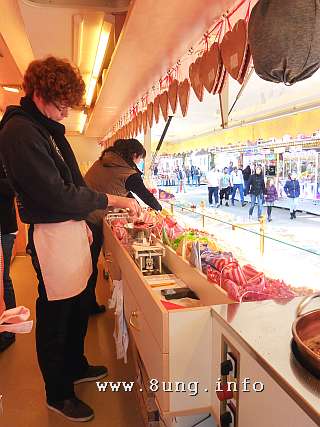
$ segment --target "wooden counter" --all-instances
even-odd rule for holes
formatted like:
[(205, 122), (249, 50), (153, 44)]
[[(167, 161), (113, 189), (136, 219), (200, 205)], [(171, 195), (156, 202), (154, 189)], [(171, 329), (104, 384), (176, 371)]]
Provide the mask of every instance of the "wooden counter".
[[(183, 414), (210, 411), (211, 403), (211, 391), (212, 331), (212, 315), (211, 310), (213, 304), (227, 304), (231, 302), (224, 290), (208, 282), (204, 275), (176, 254), (171, 248), (166, 248), (166, 255), (163, 261), (166, 266), (189, 287), (195, 291), (199, 297), (201, 306), (193, 308), (187, 308), (168, 311), (161, 303), (159, 292), (151, 288), (130, 255), (113, 234), (108, 224), (104, 222), (104, 252), (107, 257), (107, 265), (111, 267), (109, 271), (113, 279), (122, 279), (124, 287), (124, 306), (125, 316), (136, 346), (150, 379), (159, 380), (159, 390), (156, 394), (157, 401), (162, 414)], [(172, 386), (176, 391), (176, 382), (183, 382), (186, 391), (164, 392), (162, 381), (168, 387)], [(198, 395), (192, 395), (193, 381), (199, 384)]]

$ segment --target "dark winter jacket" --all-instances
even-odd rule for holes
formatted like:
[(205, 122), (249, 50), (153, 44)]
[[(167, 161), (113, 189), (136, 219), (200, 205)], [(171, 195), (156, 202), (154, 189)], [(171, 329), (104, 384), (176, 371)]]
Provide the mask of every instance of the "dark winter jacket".
[[(8, 107), (0, 125), (0, 155), (3, 162), (8, 179), (16, 194), (20, 216), (22, 221), (29, 224), (42, 223), (51, 223), (85, 219), (92, 210), (99, 209), (105, 209), (107, 205), (106, 195), (89, 189), (85, 184), (79, 184), (81, 176), (75, 161), (75, 167), (69, 166), (70, 162), (58, 147), (57, 139), (68, 144), (64, 136), (65, 129), (63, 125), (47, 118), (40, 113), (30, 98), (29, 103), (33, 107), (28, 109), (16, 106)], [(48, 131), (47, 122), (56, 130), (54, 135)], [(69, 144), (68, 146), (69, 151), (74, 156)], [(77, 176), (80, 176), (77, 183)]]
[[(162, 207), (153, 195), (145, 186), (141, 176), (141, 172), (138, 172), (138, 169), (131, 166), (118, 154), (112, 151), (106, 151), (102, 158), (96, 161), (87, 172), (84, 178), (88, 186), (94, 190), (101, 192), (124, 197), (132, 197), (133, 192), (148, 205), (155, 210), (160, 211)], [(105, 213), (104, 210), (96, 210), (88, 215), (88, 221), (97, 224), (101, 223)]]
[(265, 197), (265, 201), (268, 203), (274, 203), (277, 199), (278, 201), (278, 194), (275, 186), (274, 185), (270, 185), (272, 186), (266, 187), (266, 193), (265, 191), (266, 196)]
[(251, 169), (249, 165), (242, 171), (242, 172), (245, 183), (246, 182), (248, 181), (251, 175)]
[(300, 185), (298, 180), (296, 180), (288, 179), (284, 187), (284, 190), (288, 197), (291, 198), (298, 198), (300, 195)]
[(15, 233), (17, 230), (17, 224), (15, 208), (14, 203), (14, 194), (13, 190), (10, 185), (6, 176), (1, 161), (0, 163), (0, 226), (2, 234), (6, 234)]
[(256, 175), (258, 174), (255, 174), (251, 175), (248, 181), (246, 189), (247, 190), (247, 194), (253, 194), (257, 196), (259, 195), (263, 195), (265, 192), (265, 185), (264, 178), (262, 174)]

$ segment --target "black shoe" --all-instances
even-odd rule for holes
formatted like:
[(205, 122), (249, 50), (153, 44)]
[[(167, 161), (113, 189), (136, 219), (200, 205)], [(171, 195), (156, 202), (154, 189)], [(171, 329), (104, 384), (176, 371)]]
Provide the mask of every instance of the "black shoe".
[(293, 213), (290, 213), (290, 219), (293, 220), (294, 218), (294, 217)]
[(77, 384), (85, 382), (95, 381), (103, 378), (108, 375), (108, 371), (106, 367), (102, 366), (89, 366), (87, 370), (79, 377), (74, 380), (74, 384)]
[(268, 219), (268, 222), (271, 222), (272, 220), (270, 216)]
[(243, 207), (247, 205), (247, 202), (243, 202), (242, 204), (242, 208)]
[(225, 206), (229, 207), (229, 203), (227, 202), (226, 201)]
[(5, 337), (5, 338), (1, 336), (0, 341), (0, 352), (2, 352), (12, 345), (15, 341), (15, 336), (14, 334), (10, 337)]
[(296, 219), (296, 211), (293, 211), (293, 218)]
[(54, 411), (63, 416), (67, 419), (71, 421), (81, 422), (85, 422), (90, 420), (94, 418), (94, 413), (92, 409), (82, 401), (75, 397), (59, 402), (53, 403), (47, 402), (47, 406), (50, 410)]
[(107, 310), (106, 309), (105, 305), (97, 305), (92, 308), (94, 309), (91, 309), (90, 314), (91, 315), (95, 315), (103, 313)]

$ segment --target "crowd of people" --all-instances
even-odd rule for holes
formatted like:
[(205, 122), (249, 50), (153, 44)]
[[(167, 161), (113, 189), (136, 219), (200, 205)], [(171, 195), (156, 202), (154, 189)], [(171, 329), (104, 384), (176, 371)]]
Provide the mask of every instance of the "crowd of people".
[[(207, 173), (208, 199), (210, 207), (220, 207), (225, 199), (225, 206), (229, 206), (229, 199), (231, 196), (231, 205), (234, 206), (237, 193), (239, 193), (239, 199), (242, 207), (248, 205), (244, 198), (247, 194), (250, 196), (249, 219), (252, 219), (253, 213), (257, 204), (257, 217), (259, 221), (262, 217), (264, 204), (267, 208), (267, 221), (272, 222), (272, 209), (278, 197), (276, 186), (273, 178), (271, 177), (266, 180), (263, 171), (262, 165), (256, 164), (251, 168), (249, 164), (244, 169), (233, 166), (232, 162), (221, 171), (214, 167)], [(283, 188), (290, 202), (290, 219), (296, 219), (297, 204), (300, 193), (300, 186), (296, 173), (289, 173), (287, 182)]]
[(160, 171), (158, 167), (159, 166), (155, 166), (153, 172), (154, 177), (159, 185), (166, 186), (171, 186), (176, 187), (176, 192), (178, 193), (183, 191), (186, 192), (186, 185), (193, 186), (200, 186), (200, 181), (204, 174), (200, 169), (200, 168), (192, 164), (190, 167), (185, 166), (181, 167), (177, 166), (171, 170), (164, 170)]

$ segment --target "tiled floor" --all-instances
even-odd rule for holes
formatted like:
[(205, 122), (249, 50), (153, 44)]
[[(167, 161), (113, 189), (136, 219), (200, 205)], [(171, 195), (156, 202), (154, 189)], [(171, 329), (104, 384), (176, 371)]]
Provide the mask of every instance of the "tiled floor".
[[(31, 334), (18, 336), (15, 344), (0, 355), (0, 392), (3, 396), (3, 414), (0, 413), (0, 427), (68, 427), (76, 424), (65, 420), (60, 416), (46, 409), (42, 378), (36, 360), (34, 330)], [(85, 383), (76, 386), (77, 395), (95, 410), (95, 419), (89, 423), (90, 427), (143, 427), (137, 401), (133, 392), (98, 392), (95, 383)], [(113, 317), (111, 312), (90, 319), (89, 329), (86, 342), (86, 355), (91, 363), (108, 365), (109, 373), (108, 381), (133, 381), (134, 377), (133, 370), (130, 360), (128, 365), (116, 360), (113, 337)], [(34, 319), (36, 293), (36, 278), (29, 258), (19, 257), (14, 260), (11, 271), (17, 298), (17, 303), (31, 308), (33, 320)], [(98, 288), (99, 302), (106, 302), (107, 295), (104, 279), (100, 277)]]

